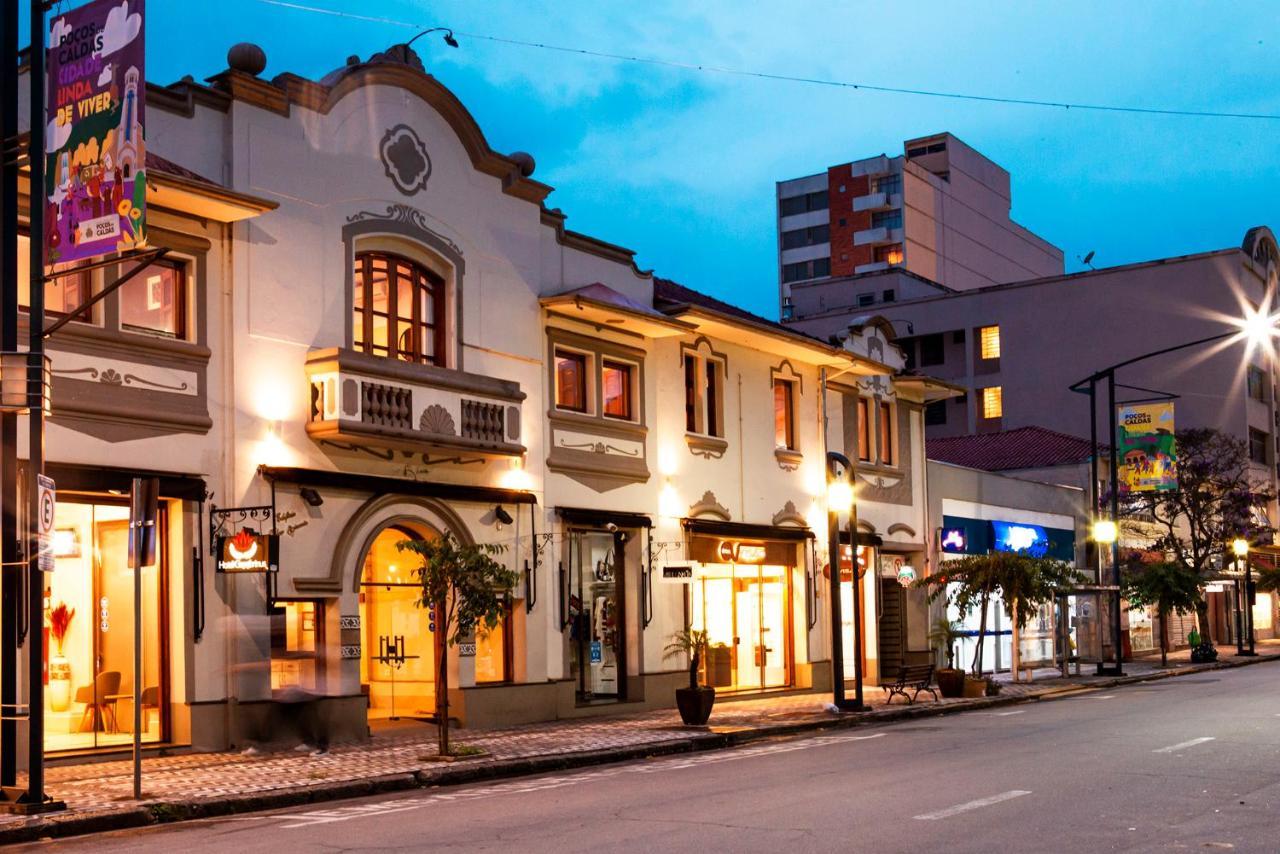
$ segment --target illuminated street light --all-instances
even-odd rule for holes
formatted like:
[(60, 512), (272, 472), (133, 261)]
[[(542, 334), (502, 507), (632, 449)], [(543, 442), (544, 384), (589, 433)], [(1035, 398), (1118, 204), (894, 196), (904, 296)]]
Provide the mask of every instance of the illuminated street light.
[(1233, 552), (1238, 558), (1247, 556), (1249, 552), (1249, 545), (1248, 541), (1242, 538), (1236, 538), (1232, 543), (1232, 548)]
[(1094, 522), (1092, 529), (1092, 536), (1095, 542), (1106, 544), (1111, 544), (1117, 541), (1118, 535), (1117, 525), (1114, 521), (1106, 519), (1102, 519)]
[(853, 506), (854, 498), (853, 486), (845, 479), (831, 479), (828, 484), (827, 504), (829, 513), (842, 514), (847, 514)]
[[(1243, 592), (1241, 592), (1239, 578), (1236, 582), (1237, 594), (1237, 615), (1243, 614), (1243, 620), (1237, 618), (1237, 655), (1250, 656), (1256, 655), (1253, 620), (1254, 586), (1251, 569), (1251, 563), (1248, 558), (1250, 547), (1249, 540), (1239, 537), (1232, 541), (1231, 546), (1237, 562), (1237, 571), (1242, 560), (1244, 564), (1244, 579)], [(1243, 647), (1246, 636), (1248, 640), (1248, 651)]]

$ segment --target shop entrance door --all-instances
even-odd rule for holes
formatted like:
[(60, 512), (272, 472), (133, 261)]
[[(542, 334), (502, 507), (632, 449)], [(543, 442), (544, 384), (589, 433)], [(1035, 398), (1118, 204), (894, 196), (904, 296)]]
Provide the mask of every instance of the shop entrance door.
[(577, 684), (577, 700), (582, 703), (615, 702), (626, 698), (626, 643), (625, 552), (629, 538), (625, 532), (591, 531), (570, 531), (568, 545), (569, 567), (567, 612), (570, 636), (570, 671)]
[(788, 567), (733, 564), (708, 564), (702, 566), (694, 585), (694, 628), (705, 629), (709, 635), (704, 677), (709, 685), (731, 691), (785, 687), (791, 683), (790, 610), (789, 571)]

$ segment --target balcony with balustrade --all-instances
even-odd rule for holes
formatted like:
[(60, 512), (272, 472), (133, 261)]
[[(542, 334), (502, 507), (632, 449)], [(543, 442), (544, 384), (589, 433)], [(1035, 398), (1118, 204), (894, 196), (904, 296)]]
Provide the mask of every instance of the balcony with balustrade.
[(516, 382), (455, 370), (379, 357), (345, 348), (311, 350), (305, 363), (310, 389), (310, 417), (306, 429), (313, 440), (341, 449), (369, 447), (424, 453), (461, 453), (490, 457), (521, 456), (527, 450), (520, 442), (522, 406), (525, 396)]

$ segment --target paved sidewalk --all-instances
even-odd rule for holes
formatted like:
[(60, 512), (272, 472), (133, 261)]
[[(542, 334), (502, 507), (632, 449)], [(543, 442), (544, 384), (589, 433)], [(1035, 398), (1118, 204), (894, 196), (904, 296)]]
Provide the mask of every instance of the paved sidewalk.
[(424, 786), (452, 784), (660, 754), (720, 748), (763, 738), (779, 737), (837, 727), (858, 726), (1045, 698), (1056, 694), (1280, 659), (1280, 641), (1260, 643), (1258, 659), (1239, 659), (1226, 655), (1215, 665), (1190, 665), (1188, 652), (1170, 654), (1169, 668), (1161, 668), (1158, 656), (1126, 663), (1124, 677), (1063, 677), (1055, 670), (1039, 670), (1034, 681), (1013, 683), (1002, 673), (1002, 693), (995, 698), (928, 700), (907, 707), (899, 697), (888, 706), (879, 687), (867, 686), (868, 713), (837, 715), (827, 710), (828, 695), (792, 694), (738, 701), (720, 699), (707, 728), (684, 727), (673, 710), (554, 722), (495, 730), (456, 730), (454, 741), (483, 749), (488, 755), (445, 763), (435, 761), (435, 732), (429, 725), (383, 730), (367, 742), (336, 746), (329, 754), (315, 757), (301, 752), (190, 754), (145, 759), (143, 803), (131, 801), (132, 765), (128, 760), (48, 768), (47, 790), (68, 804), (67, 812), (31, 817), (0, 815), (0, 844), (181, 819), (261, 809)]

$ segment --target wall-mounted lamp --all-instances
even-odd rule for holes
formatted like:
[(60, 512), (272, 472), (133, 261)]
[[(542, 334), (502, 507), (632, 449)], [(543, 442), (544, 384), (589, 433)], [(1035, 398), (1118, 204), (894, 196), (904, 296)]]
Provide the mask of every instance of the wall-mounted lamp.
[(495, 519), (498, 523), (506, 525), (511, 524), (514, 520), (510, 513), (501, 505), (495, 505), (492, 511)]
[(319, 507), (323, 505), (324, 499), (316, 489), (309, 487), (303, 487), (299, 489), (299, 496), (309, 505), (313, 507)]

